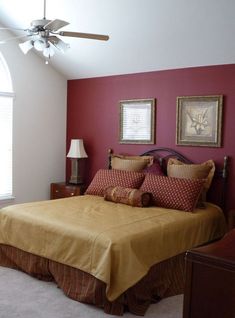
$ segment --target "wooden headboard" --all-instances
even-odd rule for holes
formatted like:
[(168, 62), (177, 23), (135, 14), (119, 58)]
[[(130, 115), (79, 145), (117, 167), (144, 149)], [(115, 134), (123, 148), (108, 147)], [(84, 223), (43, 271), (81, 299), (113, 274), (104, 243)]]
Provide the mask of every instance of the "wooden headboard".
[[(158, 147), (160, 148), (155, 148), (145, 152), (139, 155), (144, 156), (149, 155), (154, 156), (155, 160), (157, 160), (165, 173), (166, 175), (167, 162), (169, 158), (175, 158), (185, 163), (191, 164), (195, 163), (194, 162), (190, 160), (180, 153), (170, 148)], [(225, 212), (226, 208), (226, 191), (228, 175), (228, 156), (223, 157), (223, 164), (222, 168), (220, 168), (216, 167), (214, 178), (217, 187), (219, 187), (219, 190), (218, 190), (220, 198), (214, 203), (218, 204)], [(108, 152), (108, 168), (111, 169), (111, 157), (113, 153), (113, 149), (109, 149)]]

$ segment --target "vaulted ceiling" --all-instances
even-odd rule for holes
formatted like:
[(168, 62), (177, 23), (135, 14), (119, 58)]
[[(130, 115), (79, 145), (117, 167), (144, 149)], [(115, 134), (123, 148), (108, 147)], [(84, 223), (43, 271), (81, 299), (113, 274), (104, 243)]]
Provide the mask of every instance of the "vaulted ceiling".
[[(46, 7), (46, 18), (51, 20), (57, 18), (71, 23), (61, 30), (77, 31), (90, 33), (107, 34), (110, 38), (108, 42), (79, 38), (63, 37), (63, 41), (70, 44), (70, 48), (65, 54), (58, 52), (51, 58), (50, 64), (69, 79), (73, 79), (151, 71), (186, 67), (235, 63), (235, 21), (234, 17), (235, 7), (235, 0), (117, 0), (47, 0)], [(43, 0), (0, 0), (0, 22), (3, 26), (12, 27), (27, 28), (32, 20), (43, 18)], [(0, 31), (0, 40), (5, 37), (4, 31)], [(27, 54), (34, 54), (32, 50)]]

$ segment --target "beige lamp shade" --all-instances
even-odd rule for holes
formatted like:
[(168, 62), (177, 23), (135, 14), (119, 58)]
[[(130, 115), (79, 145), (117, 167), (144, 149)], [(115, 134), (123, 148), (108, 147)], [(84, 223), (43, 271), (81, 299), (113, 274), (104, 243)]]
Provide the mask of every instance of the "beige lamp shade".
[(86, 158), (88, 157), (86, 152), (84, 148), (83, 139), (72, 139), (69, 151), (67, 155), (68, 158)]

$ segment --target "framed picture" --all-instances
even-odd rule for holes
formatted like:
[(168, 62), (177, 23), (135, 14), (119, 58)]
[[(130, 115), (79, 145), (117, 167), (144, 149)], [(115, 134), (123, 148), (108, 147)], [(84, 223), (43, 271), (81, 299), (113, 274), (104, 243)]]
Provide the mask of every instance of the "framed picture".
[(127, 144), (154, 144), (155, 140), (155, 99), (138, 99), (134, 100), (123, 100), (119, 102), (120, 114), (119, 140), (120, 143)]
[(222, 119), (223, 95), (216, 95), (214, 96), (193, 96), (177, 97), (177, 121), (176, 144), (179, 145), (199, 146), (216, 147), (221, 147), (221, 133)]

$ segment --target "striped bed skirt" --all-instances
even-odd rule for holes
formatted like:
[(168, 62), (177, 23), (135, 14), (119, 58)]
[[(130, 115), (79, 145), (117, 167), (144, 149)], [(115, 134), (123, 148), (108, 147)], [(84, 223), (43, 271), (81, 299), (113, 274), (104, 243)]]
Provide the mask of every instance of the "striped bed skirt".
[(184, 254), (178, 255), (155, 265), (151, 267), (147, 275), (134, 285), (127, 290), (115, 300), (111, 302), (107, 299), (105, 291), (106, 289), (106, 284), (93, 276), (78, 269), (38, 256), (32, 254), (11, 246), (0, 244), (0, 265), (6, 267), (20, 270), (32, 276), (45, 281), (54, 281), (61, 290), (69, 297), (80, 302), (92, 304), (103, 309), (105, 313), (122, 316), (126, 310), (134, 314), (143, 316), (151, 303), (155, 303), (163, 298), (183, 293), (184, 285), (184, 271), (185, 269)]

